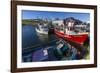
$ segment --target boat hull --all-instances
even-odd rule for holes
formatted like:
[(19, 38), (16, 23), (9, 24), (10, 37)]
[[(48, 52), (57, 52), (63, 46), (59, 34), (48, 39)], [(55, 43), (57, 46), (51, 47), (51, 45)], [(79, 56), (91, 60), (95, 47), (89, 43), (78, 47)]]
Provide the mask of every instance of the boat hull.
[(83, 34), (75, 35), (71, 35), (65, 34), (56, 30), (54, 30), (55, 34), (60, 37), (66, 40), (68, 40), (74, 42), (78, 44), (82, 44), (83, 45), (86, 40), (87, 40), (88, 36), (87, 34)]
[(48, 34), (48, 31), (46, 31), (38, 30), (36, 27), (36, 32), (42, 34)]

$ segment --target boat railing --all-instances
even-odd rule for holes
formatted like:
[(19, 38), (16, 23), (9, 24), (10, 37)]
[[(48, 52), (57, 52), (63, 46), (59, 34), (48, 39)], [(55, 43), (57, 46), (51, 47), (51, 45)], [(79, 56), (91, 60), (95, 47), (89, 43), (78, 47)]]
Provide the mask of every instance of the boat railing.
[[(23, 51), (22, 54), (29, 54), (30, 52), (33, 52), (40, 49), (39, 47), (41, 47), (41, 46), (51, 45), (51, 46), (54, 45), (54, 44), (51, 43), (57, 42), (58, 40), (52, 40), (52, 41), (46, 43), (46, 44), (38, 44), (39, 45), (31, 46), (31, 47), (26, 47), (26, 48), (23, 48), (22, 52)], [(56, 43), (55, 44), (56, 44)]]

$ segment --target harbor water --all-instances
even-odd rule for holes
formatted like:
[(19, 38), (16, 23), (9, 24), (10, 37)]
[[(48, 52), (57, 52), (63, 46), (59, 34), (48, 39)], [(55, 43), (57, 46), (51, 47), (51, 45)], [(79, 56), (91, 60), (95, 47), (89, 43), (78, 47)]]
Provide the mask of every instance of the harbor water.
[[(44, 61), (45, 60), (46, 61), (53, 61), (60, 60), (60, 59), (55, 57), (53, 53), (53, 47), (51, 46), (55, 46), (57, 41), (58, 41), (62, 38), (58, 38), (55, 34), (41, 34), (37, 32), (35, 28), (37, 27), (34, 25), (22, 25), (22, 62), (33, 62), (33, 58), (35, 58), (34, 62), (36, 59), (36, 61), (41, 60), (39, 61)], [(46, 46), (48, 48), (49, 46), (48, 52), (49, 50), (48, 54), (50, 55), (49, 58), (51, 59), (46, 58), (49, 56), (45, 56), (46, 53), (47, 55), (47, 50), (43, 50)], [(73, 58), (70, 59), (76, 59), (76, 57), (74, 55), (76, 54), (76, 50), (74, 48), (73, 50), (73, 54), (72, 52)], [(84, 53), (84, 52), (85, 51), (81, 52)], [(67, 47), (66, 45), (65, 47)], [(33, 55), (34, 53), (34, 57)], [(43, 60), (41, 59), (45, 59)], [(43, 53), (44, 51), (44, 54)]]

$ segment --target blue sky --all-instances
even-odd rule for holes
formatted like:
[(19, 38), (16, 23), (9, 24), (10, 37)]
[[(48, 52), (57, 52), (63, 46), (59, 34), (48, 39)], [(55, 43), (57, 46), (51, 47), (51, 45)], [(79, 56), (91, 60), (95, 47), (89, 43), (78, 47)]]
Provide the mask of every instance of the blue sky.
[(53, 19), (57, 18), (62, 19), (70, 17), (73, 17), (80, 20), (84, 22), (90, 21), (90, 14), (88, 13), (78, 13), (72, 12), (74, 13), (70, 12), (54, 12), (48, 11), (50, 12), (46, 11), (35, 11), (27, 10), (23, 10), (22, 13), (22, 19), (35, 19), (40, 18), (45, 19), (45, 18), (49, 19)]

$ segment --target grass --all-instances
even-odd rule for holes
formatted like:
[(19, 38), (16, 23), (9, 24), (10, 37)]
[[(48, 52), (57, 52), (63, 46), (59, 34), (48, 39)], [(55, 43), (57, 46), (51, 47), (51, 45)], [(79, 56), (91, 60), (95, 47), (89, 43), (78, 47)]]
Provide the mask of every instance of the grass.
[(41, 23), (39, 22), (45, 23), (49, 23), (46, 21), (44, 21), (40, 19), (24, 19), (23, 21), (22, 19), (22, 24), (25, 25), (30, 25), (28, 24), (35, 25)]
[(36, 22), (31, 19), (29, 20), (22, 20), (22, 24), (25, 25), (29, 25), (30, 24), (34, 25), (38, 22)]

